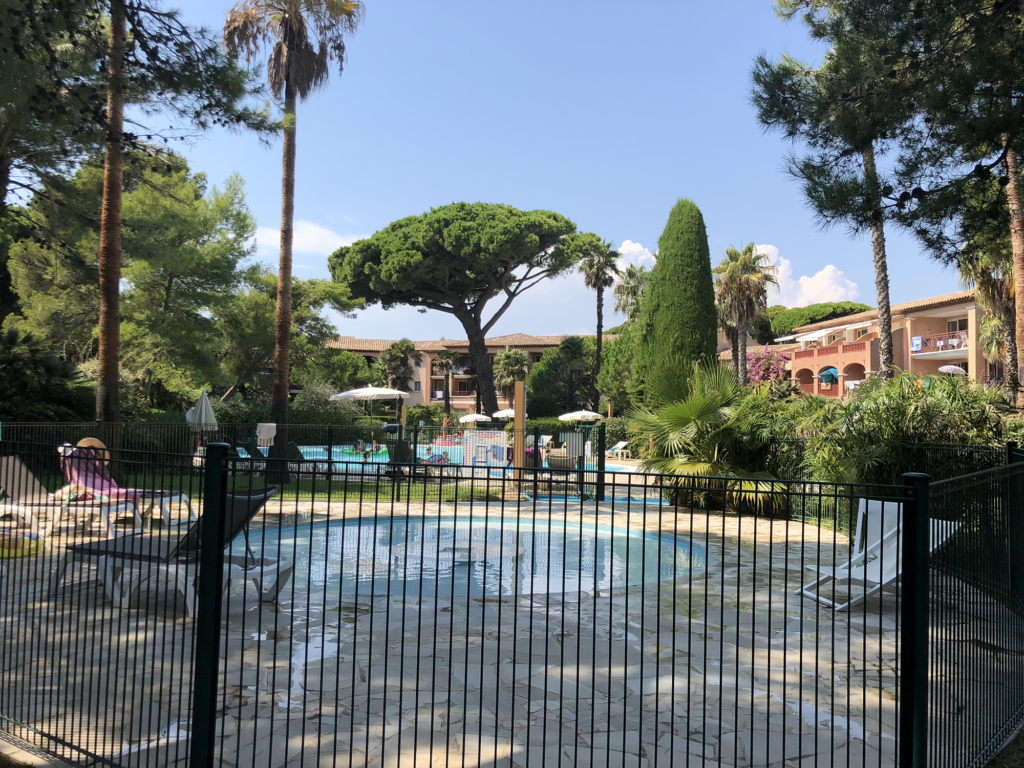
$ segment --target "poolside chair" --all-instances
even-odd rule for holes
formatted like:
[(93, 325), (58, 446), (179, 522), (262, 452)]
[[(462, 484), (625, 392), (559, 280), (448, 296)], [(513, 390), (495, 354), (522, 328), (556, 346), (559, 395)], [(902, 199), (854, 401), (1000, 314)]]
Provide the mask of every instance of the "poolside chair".
[[(72, 447), (64, 446), (61, 462), (62, 471), (67, 482), (73, 486), (79, 486), (107, 499), (131, 503), (141, 529), (140, 507), (147, 506), (147, 513), (159, 509), (159, 519), (166, 525), (175, 525), (185, 522), (192, 522), (197, 519), (188, 496), (178, 491), (120, 488), (107, 470), (104, 452), (100, 449), (82, 446)], [(188, 511), (187, 521), (173, 520), (170, 515), (169, 504), (184, 503)]]
[[(77, 516), (82, 513), (98, 514), (108, 535), (112, 537), (116, 535), (113, 522), (120, 513), (131, 513), (133, 520), (133, 530), (142, 531), (142, 521), (133, 501), (104, 498), (86, 487), (70, 485), (53, 494), (49, 493), (18, 456), (5, 456), (0, 458), (0, 486), (8, 497), (0, 503), (0, 515), (11, 515), (27, 526), (32, 534), (40, 538), (46, 538), (65, 515)], [(47, 518), (45, 522), (39, 518), (44, 514)]]
[(631, 458), (631, 454), (628, 448), (628, 442), (624, 440), (617, 443), (606, 451), (606, 456), (623, 459), (627, 459)]
[[(838, 567), (813, 565), (804, 567), (821, 575), (818, 579), (794, 592), (808, 597), (839, 612), (848, 610), (895, 581), (900, 577), (903, 565), (902, 552), (902, 531), (898, 519), (895, 527), (890, 529), (876, 542), (868, 542), (865, 536), (865, 548), (859, 552), (855, 552), (848, 562)], [(958, 522), (931, 519), (929, 529), (929, 553), (934, 552), (948, 541), (962, 525)], [(837, 586), (845, 586), (846, 602), (836, 602), (823, 595), (821, 585), (831, 580)], [(854, 584), (863, 588), (862, 594), (853, 595)], [(836, 591), (833, 587), (833, 598)]]
[[(145, 583), (157, 575), (173, 583), (184, 596), (187, 616), (194, 616), (196, 608), (196, 582), (198, 578), (198, 561), (202, 545), (200, 521), (196, 520), (181, 536), (136, 534), (100, 541), (75, 544), (68, 547), (50, 580), (49, 594), (52, 598), (60, 589), (68, 567), (75, 561), (96, 560), (105, 594), (115, 607), (121, 607)], [(229, 553), (225, 558), (224, 571), (225, 590), (236, 580), (252, 580), (262, 601), (274, 601), (291, 578), (295, 563), (286, 557), (279, 560), (254, 557), (249, 541), (248, 524), (278, 490), (274, 487), (249, 493), (228, 494), (223, 540), (216, 544), (227, 549), (240, 534), (245, 537), (245, 554), (240, 556)], [(137, 564), (123, 589), (119, 584), (122, 573), (129, 564)], [(271, 577), (274, 581), (268, 586), (266, 582)]]

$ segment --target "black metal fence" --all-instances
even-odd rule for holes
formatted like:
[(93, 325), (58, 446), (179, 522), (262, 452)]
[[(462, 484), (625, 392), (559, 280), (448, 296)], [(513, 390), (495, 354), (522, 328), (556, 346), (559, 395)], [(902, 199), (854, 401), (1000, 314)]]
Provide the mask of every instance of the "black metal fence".
[(424, 472), (417, 462), (388, 473), (329, 472), (283, 459), (230, 458), (228, 449), (210, 445), (200, 467), (174, 456), (119, 449), (58, 455), (51, 447), (5, 440), (0, 441), (0, 532), (0, 721), (4, 729), (66, 758), (115, 766), (222, 763), (235, 766), (732, 765), (910, 765), (915, 754), (950, 767), (980, 765), (1019, 724), (1024, 698), (1019, 625), (1020, 484), (1024, 466), (1016, 463), (953, 481), (905, 486), (742, 481), (604, 471), (580, 492), (579, 471), (549, 466), (494, 472)]

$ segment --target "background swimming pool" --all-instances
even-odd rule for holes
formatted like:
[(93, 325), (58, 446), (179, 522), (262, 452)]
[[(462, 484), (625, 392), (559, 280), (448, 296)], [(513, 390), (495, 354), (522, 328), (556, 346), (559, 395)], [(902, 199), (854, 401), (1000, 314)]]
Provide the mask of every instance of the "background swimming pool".
[[(707, 566), (705, 550), (688, 539), (631, 529), (582, 524), (502, 518), (381, 518), (338, 522), (320, 521), (277, 529), (253, 530), (250, 536), (254, 551), (267, 557), (295, 559), (294, 588), (368, 595), (400, 594), (430, 596), (475, 596), (573, 592), (584, 590), (617, 588), (688, 577), (691, 572)], [(237, 541), (235, 554), (242, 554)]]
[[(347, 462), (364, 463), (364, 452), (358, 452), (351, 446), (335, 446), (329, 451), (327, 445), (303, 445), (298, 448), (306, 460), (320, 462), (332, 461), (341, 464)], [(462, 445), (418, 445), (416, 453), (419, 460), (423, 461), (432, 455), (439, 456), (447, 454), (446, 464), (465, 465), (464, 449)], [(365, 462), (377, 464), (388, 464), (389, 456), (386, 448), (382, 448), (366, 457)], [(508, 461), (498, 461), (489, 456), (486, 464), (480, 466), (502, 467), (508, 466)], [(596, 459), (591, 456), (585, 459), (587, 471), (596, 471)], [(239, 455), (243, 458), (251, 458), (244, 448), (237, 448)], [(541, 466), (547, 467), (546, 459)], [(614, 470), (609, 466), (608, 471)], [(618, 467), (614, 471), (619, 471)]]

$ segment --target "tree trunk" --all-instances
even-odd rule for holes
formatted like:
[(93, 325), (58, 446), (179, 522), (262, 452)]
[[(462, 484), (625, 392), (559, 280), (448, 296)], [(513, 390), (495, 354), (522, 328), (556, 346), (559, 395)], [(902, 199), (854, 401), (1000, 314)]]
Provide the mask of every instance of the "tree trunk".
[(121, 232), (123, 173), (123, 74), (126, 34), (126, 8), (123, 0), (111, 0), (110, 7), (109, 34), (107, 126), (106, 133), (98, 267), (99, 274), (98, 379), (96, 398), (96, 418), (117, 423), (120, 419), (119, 388), (119, 351), (120, 327), (119, 294), (121, 275)]
[[(1015, 301), (1015, 331), (1017, 340), (1024, 339), (1024, 205), (1022, 201), (1019, 176), (1020, 172), (1018, 156), (1012, 148), (1007, 150), (1005, 159), (1008, 178), (1007, 192), (1010, 216), (1010, 228), (1014, 277)], [(1021, 356), (1023, 345), (1018, 345), (1016, 363), (1015, 367), (1018, 381), (1024, 378), (1024, 360)], [(1008, 137), (1004, 136), (1004, 142), (1008, 142)]]
[[(287, 424), (290, 377), (290, 346), (292, 298), (292, 256), (296, 139), (296, 90), (289, 76), (285, 85), (282, 192), (282, 216), (280, 238), (280, 255), (275, 326), (275, 360), (273, 393), (271, 409), (271, 420), (279, 425)], [(275, 440), (275, 446), (283, 440)]]
[(869, 144), (862, 153), (865, 170), (865, 175), (872, 212), (870, 227), (875, 272), (876, 294), (878, 309), (880, 365), (877, 374), (884, 379), (890, 379), (894, 376), (893, 365), (893, 346), (889, 286), (883, 218), (881, 214), (881, 194), (875, 161), (874, 144)]
[(472, 323), (460, 317), (469, 341), (469, 352), (474, 364), (477, 382), (478, 404), (477, 410), (479, 411), (481, 404), (486, 413), (490, 414), (498, 410), (497, 396), (494, 383), (493, 370), (487, 352), (485, 337), (478, 325), (474, 328)]
[(1005, 350), (1004, 361), (1004, 381), (1010, 405), (1016, 406), (1020, 381), (1017, 373), (1018, 350), (1016, 324), (1016, 307), (1009, 307), (1004, 322), (1004, 346)]
[(737, 338), (738, 356), (736, 368), (738, 379), (741, 386), (747, 385), (747, 369), (746, 365), (747, 345), (747, 334), (745, 326), (737, 324)]
[(601, 360), (603, 341), (603, 288), (597, 287), (597, 315), (596, 356), (592, 383), (591, 388), (591, 398), (592, 408), (596, 413), (599, 409), (600, 401), (600, 395), (597, 388), (598, 377), (601, 369)]
[(738, 380), (739, 376), (739, 361), (740, 357), (739, 336), (732, 327), (726, 325), (725, 332), (731, 343), (732, 351), (733, 366)]
[(451, 381), (451, 370), (446, 368), (444, 378), (444, 405), (447, 417), (451, 417), (451, 400), (450, 393), (451, 389), (450, 385)]

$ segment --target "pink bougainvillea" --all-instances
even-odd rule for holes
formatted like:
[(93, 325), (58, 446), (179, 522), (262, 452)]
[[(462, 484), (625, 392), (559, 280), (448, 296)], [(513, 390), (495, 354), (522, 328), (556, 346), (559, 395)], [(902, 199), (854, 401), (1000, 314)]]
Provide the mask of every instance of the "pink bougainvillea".
[(772, 350), (766, 345), (763, 351), (755, 351), (747, 354), (747, 362), (748, 378), (750, 383), (757, 384), (788, 378), (786, 371), (786, 363), (790, 361), (790, 356), (777, 350)]

